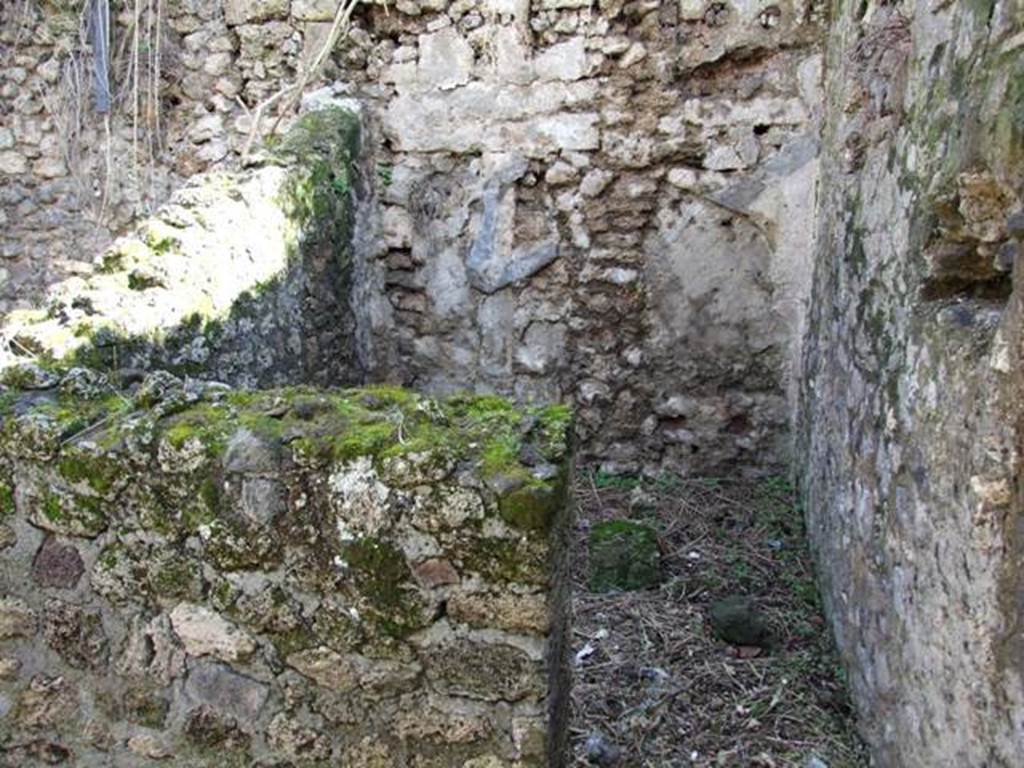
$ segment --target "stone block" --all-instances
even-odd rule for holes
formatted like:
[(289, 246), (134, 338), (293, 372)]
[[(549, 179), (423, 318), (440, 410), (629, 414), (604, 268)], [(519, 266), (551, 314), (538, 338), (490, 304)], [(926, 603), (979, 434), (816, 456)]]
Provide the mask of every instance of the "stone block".
[(549, 47), (538, 54), (534, 60), (534, 69), (536, 77), (541, 80), (563, 80), (567, 81), (578, 80), (586, 74), (587, 62), (583, 37), (574, 37), (567, 41)]
[(416, 82), (419, 87), (447, 90), (468, 83), (470, 78), (474, 59), (473, 49), (454, 27), (448, 27), (419, 37), (419, 59)]
[(250, 23), (267, 21), (273, 19), (285, 18), (288, 14), (291, 4), (290, 0), (224, 0), (224, 13), (226, 22), (232, 26)]
[(67, 589), (74, 588), (84, 571), (84, 564), (80, 555), (74, 546), (60, 544), (56, 538), (51, 536), (44, 539), (32, 562), (32, 577), (40, 585), (46, 587), (57, 587)]
[(216, 612), (204, 606), (181, 603), (170, 613), (171, 626), (188, 654), (194, 656), (212, 656), (228, 662), (238, 661), (249, 656), (255, 651), (256, 647), (251, 637)]
[(37, 627), (35, 611), (23, 600), (12, 597), (0, 598), (0, 639), (6, 639), (20, 637), (30, 637), (35, 634)]
[(186, 700), (207, 705), (215, 711), (220, 712), (244, 722), (250, 722), (258, 716), (266, 701), (269, 693), (269, 688), (266, 684), (238, 673), (228, 666), (208, 661), (198, 661), (190, 666), (184, 686), (184, 696)]
[(316, 22), (329, 22), (333, 20), (338, 6), (337, 0), (292, 0), (291, 9), (291, 16), (299, 21)]

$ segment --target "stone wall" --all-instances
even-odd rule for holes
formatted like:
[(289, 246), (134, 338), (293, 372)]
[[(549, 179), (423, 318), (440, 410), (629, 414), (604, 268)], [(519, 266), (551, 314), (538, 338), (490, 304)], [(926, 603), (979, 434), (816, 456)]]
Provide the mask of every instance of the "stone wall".
[(802, 402), (801, 452), (808, 517), (827, 604), (867, 737), (880, 766), (1018, 766), (1024, 731), (1024, 647), (1021, 640), (1024, 378), (1021, 238), (1024, 234), (1024, 6), (1017, 0), (978, 2), (845, 2), (837, 4), (827, 52), (827, 109), (816, 265)]
[[(466, 387), (534, 400), (575, 399), (583, 454), (615, 468), (715, 473), (734, 465), (778, 471), (787, 461), (787, 391), (792, 392), (808, 281), (814, 179), (822, 9), (813, 0), (704, 2), (595, 0), (406, 0), (396, 3), (363, 2), (349, 34), (320, 78), (338, 94), (355, 98), (365, 107), (367, 160), (376, 170), (368, 206), (359, 216), (354, 245), (364, 267), (353, 284), (367, 376), (441, 392)], [(86, 105), (76, 164), (44, 181), (42, 144), (52, 154), (62, 127), (47, 106), (48, 82), (76, 61), (88, 72), (88, 47), (69, 58), (53, 25), (69, 24), (52, 3), (38, 0), (33, 24), (18, 38), (14, 9), (5, 7), (4, 40), (13, 100), (3, 115), (5, 194), (8, 306), (38, 294), (40, 281), (52, 280), (62, 251), (95, 252), (69, 190), (74, 179), (92, 180), (105, 190), (102, 235), (129, 220), (183, 176), (238, 160), (258, 104), (290, 81), (322, 44), (335, 4), (309, 1), (203, 3), (167, 0), (161, 25), (144, 21), (140, 29), (161, 28), (159, 124), (141, 126), (155, 139), (140, 165), (154, 179), (139, 198), (127, 163), (105, 174), (97, 118)], [(133, 102), (126, 95), (111, 120), (114, 151), (131, 155)], [(130, 40), (130, 11), (115, 13), (121, 41)], [(46, 216), (63, 217), (50, 228), (39, 223)]]
[(467, 397), (439, 402), (393, 388), (335, 391), (300, 389), (247, 391), (183, 382), (159, 371), (129, 392), (116, 390), (95, 373), (74, 369), (60, 380), (32, 366), (16, 369), (22, 389), (0, 391), (0, 761), (5, 765), (71, 764), (79, 766), (166, 764), (196, 766), (450, 766), (488, 768), (561, 765), (567, 689), (565, 671), (566, 408), (518, 410), (496, 397)]

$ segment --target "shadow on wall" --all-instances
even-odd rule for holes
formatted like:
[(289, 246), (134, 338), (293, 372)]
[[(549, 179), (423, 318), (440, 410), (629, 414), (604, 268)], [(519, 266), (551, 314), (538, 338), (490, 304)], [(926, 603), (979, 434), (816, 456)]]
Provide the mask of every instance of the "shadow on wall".
[(349, 110), (334, 106), (305, 114), (283, 140), (268, 149), (265, 163), (254, 170), (203, 175), (173, 196), (171, 202), (100, 256), (92, 275), (70, 278), (50, 288), (44, 308), (10, 313), (3, 324), (0, 365), (28, 357), (55, 362), (81, 364), (103, 370), (166, 369), (179, 374), (211, 377), (237, 386), (258, 387), (298, 383), (345, 385), (361, 381), (349, 287), (353, 261), (351, 245), (354, 199), (364, 185), (356, 162), (360, 141), (360, 119)]

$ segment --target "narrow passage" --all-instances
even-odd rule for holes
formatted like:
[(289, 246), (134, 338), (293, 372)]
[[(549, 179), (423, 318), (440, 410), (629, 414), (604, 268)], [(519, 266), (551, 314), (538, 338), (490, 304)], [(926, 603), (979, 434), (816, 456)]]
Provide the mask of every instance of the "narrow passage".
[(577, 509), (572, 563), (574, 595), (572, 766), (786, 768), (858, 768), (868, 765), (855, 731), (843, 676), (821, 610), (800, 513), (791, 486), (783, 480), (683, 479), (671, 476), (652, 479), (612, 476), (584, 469), (575, 478)]

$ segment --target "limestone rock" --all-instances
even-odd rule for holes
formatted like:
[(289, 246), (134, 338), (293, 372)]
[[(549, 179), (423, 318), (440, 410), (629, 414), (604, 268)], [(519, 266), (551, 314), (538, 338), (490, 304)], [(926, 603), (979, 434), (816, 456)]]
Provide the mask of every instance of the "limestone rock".
[(279, 447), (258, 436), (248, 429), (243, 428), (235, 433), (230, 439), (227, 445), (223, 463), (224, 471), (230, 473), (250, 473), (255, 474), (272, 473), (278, 470), (281, 464), (281, 457)]
[(225, 0), (224, 9), (225, 19), (229, 25), (238, 25), (248, 23), (265, 21), (276, 18), (284, 18), (288, 13), (290, 5), (289, 0)]
[(46, 602), (42, 619), (43, 635), (50, 647), (55, 651), (73, 668), (99, 668), (106, 664), (109, 648), (109, 643), (103, 626), (101, 614), (97, 611), (85, 609), (58, 599), (51, 599)]
[(574, 37), (567, 41), (554, 45), (542, 51), (534, 59), (534, 69), (537, 77), (541, 80), (562, 80), (569, 81), (581, 79), (586, 73), (587, 64), (584, 39), (580, 37)]
[(540, 682), (535, 674), (539, 662), (522, 650), (509, 645), (488, 643), (466, 638), (428, 648), (424, 655), (426, 659), (425, 670), (436, 689), (446, 694), (490, 701), (498, 700), (517, 701), (537, 693)]
[(0, 600), (0, 639), (6, 639), (20, 637), (30, 637), (35, 634), (37, 627), (35, 613), (24, 600), (13, 597), (5, 597)]
[(78, 398), (96, 398), (108, 395), (113, 391), (108, 378), (105, 374), (88, 368), (76, 367), (66, 372), (60, 381), (60, 391)]
[(0, 680), (9, 681), (17, 679), (18, 674), (21, 668), (22, 664), (18, 659), (10, 657), (0, 657)]
[(460, 579), (459, 574), (448, 560), (441, 558), (432, 558), (419, 563), (413, 567), (413, 575), (421, 585), (429, 589), (459, 583)]
[(419, 664), (398, 662), (384, 659), (371, 659), (358, 654), (340, 654), (323, 646), (294, 654), (288, 657), (288, 664), (323, 687), (335, 691), (345, 693), (362, 689), (373, 691), (402, 689), (414, 682), (422, 670)]
[(190, 664), (184, 692), (193, 700), (206, 705), (212, 709), (235, 718), (242, 722), (252, 722), (257, 717), (268, 697), (269, 690), (266, 684), (236, 672), (224, 665), (207, 661), (196, 661)]
[(241, 511), (249, 521), (258, 526), (265, 526), (271, 523), (287, 509), (286, 490), (282, 483), (273, 479), (259, 477), (255, 478), (250, 477), (243, 480), (242, 485)]
[(191, 711), (185, 724), (185, 734), (192, 743), (204, 748), (232, 752), (245, 749), (251, 738), (239, 728), (236, 720), (232, 716), (222, 714), (206, 706), (200, 706)]
[(0, 524), (0, 551), (2, 551), (13, 546), (17, 543), (17, 536), (13, 529), (5, 524)]
[(203, 606), (184, 603), (179, 603), (170, 614), (171, 626), (188, 653), (193, 656), (211, 656), (230, 662), (245, 659), (256, 650), (256, 645), (249, 635), (215, 612)]
[(20, 727), (28, 729), (53, 728), (57, 726), (66, 728), (78, 720), (79, 702), (75, 687), (63, 677), (50, 677), (38, 676), (33, 678), (28, 689), (21, 694), (17, 709), (17, 721)]
[(60, 383), (60, 377), (52, 372), (35, 363), (21, 363), (7, 368), (3, 371), (2, 378), (5, 385), (24, 390), (43, 390), (55, 388)]
[(615, 175), (611, 172), (598, 169), (595, 169), (588, 172), (584, 177), (580, 186), (580, 193), (588, 198), (596, 198), (610, 184)]
[(329, 736), (323, 730), (301, 724), (285, 713), (279, 713), (270, 723), (267, 729), (267, 739), (270, 746), (276, 751), (293, 760), (325, 760), (331, 756), (331, 742)]
[(141, 679), (167, 685), (185, 672), (185, 655), (173, 638), (173, 634), (169, 619), (164, 613), (152, 619), (135, 616), (130, 623), (128, 634), (123, 650), (115, 665), (115, 669), (121, 674), (130, 679)]
[(4, 151), (0, 153), (0, 172), (10, 175), (21, 175), (27, 173), (29, 169), (28, 163), (25, 157), (20, 153), (13, 151)]
[(341, 466), (331, 474), (328, 480), (332, 504), (337, 512), (337, 527), (341, 541), (348, 541), (358, 537), (378, 535), (391, 519), (389, 511), (393, 495), (392, 490), (382, 483), (370, 457), (363, 456)]
[(423, 87), (447, 90), (465, 84), (469, 81), (474, 58), (472, 47), (458, 32), (454, 27), (446, 27), (436, 32), (420, 36), (419, 41), (420, 56), (417, 71), (417, 84)]
[(177, 397), (181, 397), (184, 389), (184, 382), (179, 378), (166, 370), (158, 370), (147, 374), (136, 391), (134, 398), (136, 403), (142, 407), (150, 407), (167, 400)]
[(337, 3), (333, 0), (293, 0), (291, 8), (292, 16), (300, 21), (317, 22), (328, 22), (333, 20), (337, 9)]
[(162, 738), (149, 734), (136, 734), (128, 739), (127, 745), (129, 750), (140, 757), (152, 760), (163, 760), (173, 756), (174, 750)]
[(394, 725), (395, 735), (404, 740), (422, 740), (450, 745), (468, 744), (485, 739), (493, 733), (494, 725), (486, 716), (486, 709), (479, 704), (458, 699), (432, 695), (399, 713)]
[(342, 764), (354, 768), (391, 768), (396, 762), (388, 745), (380, 740), (365, 736), (361, 741), (354, 743), (344, 751)]
[(550, 628), (550, 613), (545, 596), (541, 594), (528, 594), (524, 595), (456, 592), (448, 598), (448, 614), (453, 621), (465, 623), (474, 627), (497, 627), (512, 632), (545, 634)]

